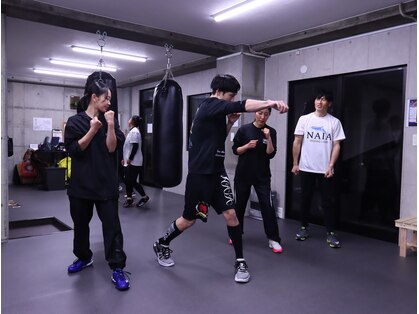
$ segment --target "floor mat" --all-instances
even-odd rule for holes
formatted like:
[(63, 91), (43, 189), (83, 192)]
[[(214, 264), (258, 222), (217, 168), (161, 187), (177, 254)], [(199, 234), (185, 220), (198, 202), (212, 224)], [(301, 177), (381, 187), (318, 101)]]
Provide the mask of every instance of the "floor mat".
[(29, 237), (37, 236), (46, 235), (59, 232), (72, 230), (72, 228), (62, 222), (55, 217), (48, 217), (44, 218), (34, 219), (29, 220), (9, 221), (9, 239), (13, 239)]

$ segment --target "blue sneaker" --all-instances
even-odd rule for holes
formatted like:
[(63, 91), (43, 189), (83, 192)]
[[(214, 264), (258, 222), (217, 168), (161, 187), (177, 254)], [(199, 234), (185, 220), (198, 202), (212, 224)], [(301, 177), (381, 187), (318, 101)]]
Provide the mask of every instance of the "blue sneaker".
[(326, 239), (329, 246), (329, 247), (334, 248), (339, 248), (341, 247), (340, 242), (338, 238), (336, 233), (334, 232), (328, 232), (327, 235), (327, 239)]
[(128, 279), (125, 277), (128, 277), (129, 272), (123, 271), (122, 269), (118, 268), (117, 268), (113, 270), (112, 276), (111, 278), (115, 285), (115, 288), (121, 291), (126, 290), (130, 288), (130, 283)]
[(69, 266), (68, 267), (68, 272), (71, 273), (79, 272), (80, 271), (87, 267), (91, 266), (93, 263), (93, 259), (91, 258), (87, 260), (77, 259)]

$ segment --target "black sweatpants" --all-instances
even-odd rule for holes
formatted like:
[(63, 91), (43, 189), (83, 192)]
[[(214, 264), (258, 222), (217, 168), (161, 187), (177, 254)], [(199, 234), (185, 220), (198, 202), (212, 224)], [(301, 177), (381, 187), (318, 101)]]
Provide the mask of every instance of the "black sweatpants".
[(90, 248), (90, 242), (89, 238), (90, 232), (89, 224), (93, 215), (93, 207), (95, 206), (99, 217), (102, 223), (102, 228), (105, 252), (105, 257), (111, 269), (120, 268), (124, 268), (126, 264), (126, 255), (123, 250), (123, 238), (118, 213), (118, 203), (117, 199), (111, 200), (98, 201), (78, 198), (69, 196), (70, 204), (70, 211), (74, 226), (73, 252), (75, 256), (81, 259), (90, 259), (93, 254)]
[(236, 213), (243, 232), (244, 224), (244, 216), (252, 185), (256, 192), (259, 201), (265, 233), (268, 239), (281, 243), (281, 239), (279, 235), (278, 225), (275, 210), (272, 203), (270, 179), (267, 180), (261, 180), (256, 183), (251, 184), (246, 182), (235, 181)]
[(315, 173), (300, 171), (302, 195), (301, 206), (300, 210), (302, 226), (306, 226), (309, 224), (311, 204), (317, 182), (321, 200), (321, 205), (324, 212), (324, 219), (327, 231), (328, 232), (335, 231), (335, 210), (334, 206), (335, 186), (335, 182), (334, 177), (329, 178), (325, 178), (324, 174)]
[(133, 189), (137, 190), (142, 197), (146, 195), (144, 190), (137, 180), (140, 172), (141, 166), (137, 166), (129, 165), (125, 168), (125, 181), (127, 197), (132, 197)]

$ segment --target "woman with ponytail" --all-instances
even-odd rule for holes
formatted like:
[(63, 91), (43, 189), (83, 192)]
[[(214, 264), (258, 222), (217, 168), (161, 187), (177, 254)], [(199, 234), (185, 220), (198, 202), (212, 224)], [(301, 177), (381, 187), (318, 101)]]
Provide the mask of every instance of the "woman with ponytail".
[(65, 129), (65, 146), (72, 159), (72, 173), (67, 192), (70, 203), (70, 211), (74, 226), (73, 252), (77, 258), (68, 268), (69, 273), (78, 272), (93, 264), (92, 253), (89, 240), (89, 224), (93, 215), (93, 207), (95, 206), (102, 225), (105, 250), (105, 257), (112, 271), (111, 278), (117, 290), (128, 290), (130, 284), (123, 270), (126, 264), (126, 256), (123, 250), (123, 237), (118, 212), (118, 198), (117, 149), (118, 145), (123, 143), (124, 135), (121, 131), (117, 120), (113, 111), (109, 109), (111, 97), (111, 92), (108, 86), (101, 81), (94, 81), (87, 87), (87, 93), (80, 100), (78, 104), (78, 113), (68, 119)]
[(150, 200), (149, 199), (140, 183), (139, 184), (138, 178), (143, 162), (143, 157), (141, 149), (141, 135), (139, 130), (139, 126), (141, 118), (137, 115), (131, 117), (128, 123), (130, 130), (126, 138), (123, 148), (123, 159), (121, 162), (125, 169), (125, 181), (127, 198), (122, 207), (131, 207), (133, 204), (132, 196), (134, 188), (141, 194), (141, 198), (135, 206), (140, 207)]

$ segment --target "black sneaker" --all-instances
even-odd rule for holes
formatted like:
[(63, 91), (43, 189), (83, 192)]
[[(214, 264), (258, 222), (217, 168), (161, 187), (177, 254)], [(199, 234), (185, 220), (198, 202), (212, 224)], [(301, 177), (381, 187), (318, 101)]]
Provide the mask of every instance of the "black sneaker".
[(170, 246), (162, 245), (157, 241), (153, 244), (153, 248), (155, 253), (157, 257), (158, 262), (161, 266), (168, 267), (172, 266), (175, 264), (173, 259), (171, 258), (171, 254), (173, 251), (168, 247)]
[(237, 259), (235, 265), (235, 281), (239, 283), (247, 283), (250, 279), (250, 274), (248, 271), (248, 267), (244, 259)]
[(92, 258), (87, 260), (77, 259), (69, 266), (68, 267), (68, 273), (73, 273), (78, 272), (82, 270), (87, 267), (91, 266), (93, 264), (93, 260)]
[(117, 268), (115, 269), (114, 269), (112, 274), (111, 279), (114, 283), (115, 284), (115, 288), (121, 291), (126, 290), (130, 288), (130, 283), (128, 277), (128, 275), (131, 273), (121, 270), (123, 269)]
[(133, 203), (133, 199), (131, 198), (127, 198), (125, 202), (124, 201), (123, 206), (124, 208), (131, 207)]
[(299, 241), (305, 241), (309, 236), (309, 235), (308, 231), (306, 227), (302, 226), (298, 231), (296, 234), (295, 239)]
[(329, 247), (334, 248), (340, 248), (340, 241), (339, 241), (335, 232), (328, 232), (327, 235), (327, 242), (329, 246)]
[(146, 197), (142, 197), (136, 205), (136, 207), (141, 207), (146, 204), (149, 200), (150, 199), (149, 196), (144, 196)]

